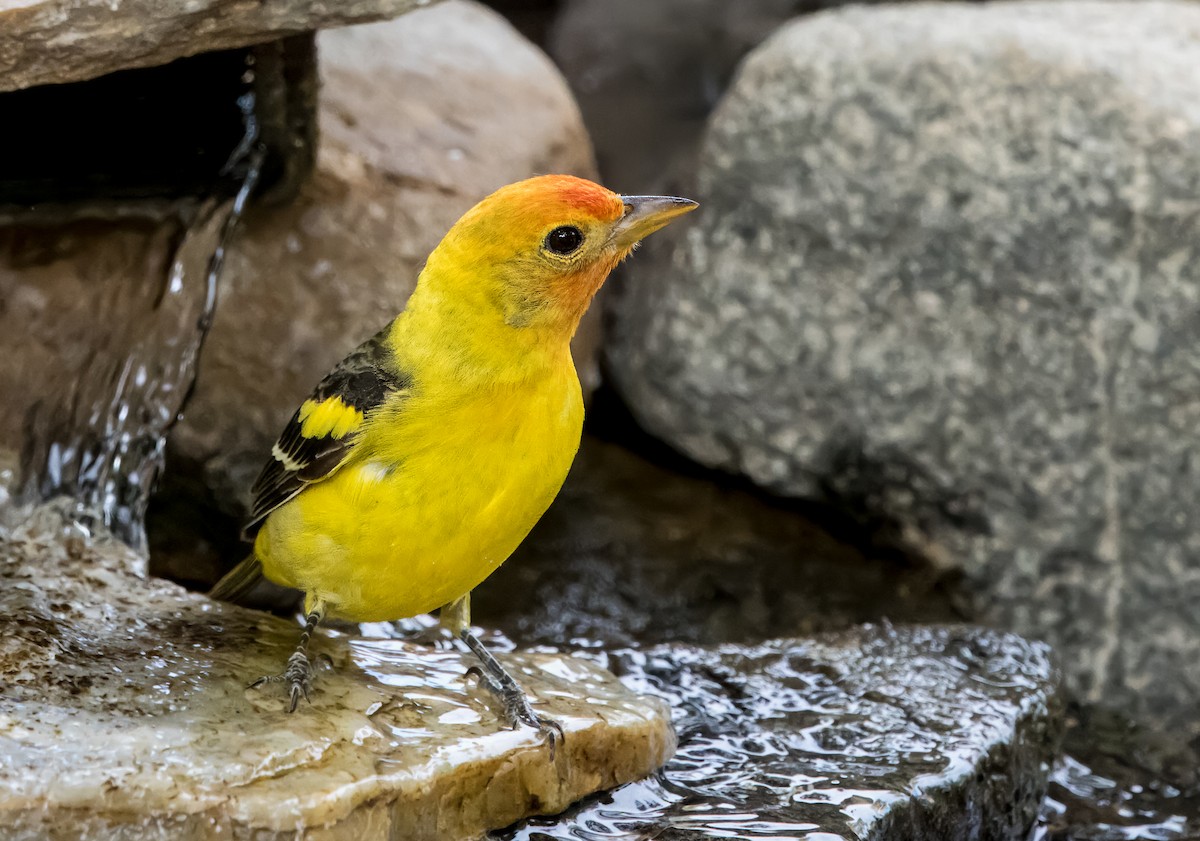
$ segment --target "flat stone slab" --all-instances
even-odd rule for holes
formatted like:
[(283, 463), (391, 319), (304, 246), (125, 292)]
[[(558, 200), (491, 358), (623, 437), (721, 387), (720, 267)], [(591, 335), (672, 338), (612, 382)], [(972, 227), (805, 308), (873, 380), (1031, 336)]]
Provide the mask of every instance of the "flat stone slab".
[(1062, 723), (1056, 674), (1046, 646), (1004, 633), (966, 626), (863, 627), (808, 639), (778, 640), (752, 646), (665, 646), (615, 653), (606, 659), (627, 685), (663, 698), (674, 710), (680, 749), (659, 776), (625, 787), (548, 827), (541, 822), (518, 829), (515, 838), (646, 837), (673, 839), (704, 837), (792, 837), (814, 841), (953, 840), (1002, 841), (1026, 837), (1035, 820), (1057, 750)]
[(676, 742), (664, 703), (628, 692), (612, 675), (588, 661), (548, 653), (501, 655), (529, 691), (539, 712), (562, 723), (567, 738), (553, 761), (535, 731), (504, 728), (490, 697), (463, 678), (472, 661), (455, 651), (393, 640), (321, 634), (315, 651), (332, 666), (318, 673), (311, 703), (288, 715), (281, 687), (246, 688), (258, 676), (279, 671), (299, 632), (285, 620), (213, 602), (163, 581), (137, 577), (140, 559), (122, 546), (87, 538), (46, 507), (16, 527), (0, 528), (0, 815), (6, 839), (133, 838), (271, 838), (440, 839), (472, 838), (530, 815), (558, 812), (590, 793), (645, 776), (670, 758)]
[(49, 0), (0, 0), (0, 92), (45, 84), (78, 81), (129, 68), (155, 66), (198, 53), (247, 46), (317, 29), (392, 18), (437, 0), (294, 0), (248, 3), (235, 0)]

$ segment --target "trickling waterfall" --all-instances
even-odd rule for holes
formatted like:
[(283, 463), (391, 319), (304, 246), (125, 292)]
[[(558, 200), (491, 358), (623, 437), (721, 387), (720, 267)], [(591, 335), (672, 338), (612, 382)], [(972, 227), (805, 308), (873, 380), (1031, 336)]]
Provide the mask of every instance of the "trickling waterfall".
[[(21, 464), (24, 496), (33, 499), (64, 495), (74, 498), (82, 525), (99, 521), (134, 548), (145, 550), (144, 516), (152, 487), (163, 466), (166, 436), (178, 419), (196, 378), (199, 354), (212, 320), (224, 255), (261, 172), (265, 151), (259, 142), (252, 94), (240, 98), (246, 131), (222, 173), (243, 172), (235, 196), (176, 200), (155, 221), (124, 219), (119, 222), (82, 222), (84, 240), (112, 236), (121, 258), (87, 266), (79, 284), (80, 297), (57, 312), (47, 313), (43, 330), (74, 346), (75, 365), (50, 363), (39, 386), (39, 398), (26, 410)], [(0, 252), (14, 253), (26, 231), (16, 227), (0, 232)], [(122, 275), (132, 264), (134, 276)]]

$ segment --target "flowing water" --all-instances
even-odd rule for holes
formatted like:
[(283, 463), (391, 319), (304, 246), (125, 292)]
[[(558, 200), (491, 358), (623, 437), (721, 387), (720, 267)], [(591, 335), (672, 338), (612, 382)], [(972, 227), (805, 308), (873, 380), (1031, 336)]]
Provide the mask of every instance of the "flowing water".
[[(1012, 655), (1031, 655), (1025, 646), (1013, 651), (997, 636), (918, 631), (911, 636), (883, 629), (862, 648), (815, 643), (724, 647), (721, 654), (670, 647), (619, 653), (609, 661), (632, 688), (664, 698), (675, 711), (681, 749), (662, 774), (590, 803), (560, 822), (531, 822), (510, 835), (522, 839), (566, 839), (710, 837), (828, 841), (876, 836), (935, 839), (940, 835), (1005, 838), (1036, 809), (1036, 796), (1016, 786), (1010, 817), (989, 821), (985, 836), (973, 816), (989, 793), (971, 782), (981, 750), (999, 743), (1025, 715), (1039, 715), (1047, 699), (1039, 679), (1036, 653), (1029, 662)], [(1038, 765), (1033, 754), (1015, 759), (1008, 770), (1018, 778)], [(927, 795), (914, 799), (911, 792), (924, 789)]]
[[(77, 218), (51, 229), (11, 226), (0, 232), (0, 252), (17, 271), (0, 271), (0, 286), (9, 305), (0, 311), (40, 345), (43, 370), (8, 371), (45, 397), (28, 405), (21, 420), (25, 432), (22, 457), (25, 496), (44, 499), (65, 494), (76, 501), (81, 524), (96, 520), (135, 548), (145, 549), (144, 514), (154, 482), (162, 468), (166, 436), (180, 415), (195, 378), (200, 351), (213, 316), (225, 250), (257, 182), (265, 153), (257, 144), (252, 95), (246, 94), (241, 103), (247, 132), (230, 157), (224, 172), (244, 171), (233, 197), (181, 198), (142, 214), (127, 211), (122, 219)], [(41, 267), (55, 279), (40, 288)], [(32, 393), (9, 384), (11, 393)]]
[[(493, 836), (499, 841), (720, 838), (733, 839), (804, 839), (808, 841), (852, 841), (869, 838), (941, 839), (1021, 837), (1000, 827), (997, 834), (951, 833), (923, 828), (920, 820), (874, 823), (871, 818), (890, 805), (889, 798), (908, 799), (903, 789), (915, 755), (889, 744), (895, 776), (863, 774), (863, 758), (880, 749), (877, 741), (866, 739), (859, 743), (812, 741), (832, 720), (820, 710), (820, 692), (777, 691), (748, 705), (737, 691), (681, 654), (651, 658), (624, 650), (608, 658), (631, 688), (661, 697), (671, 705), (680, 742), (678, 753), (659, 774), (594, 798), (561, 817), (530, 820)], [(1083, 731), (1067, 737), (1073, 751), (1058, 760), (1027, 841), (1185, 841), (1200, 838), (1200, 789), (1185, 791), (1166, 782), (1158, 772), (1107, 755), (1112, 746), (1097, 741), (1095, 733)], [(920, 781), (929, 791), (917, 801), (938, 802), (937, 787), (953, 787), (957, 765), (951, 756), (934, 751)], [(786, 732), (780, 726), (804, 708), (813, 712), (809, 726)], [(952, 810), (966, 808), (958, 795), (944, 797)], [(1110, 778), (1095, 767), (1120, 765)], [(908, 735), (919, 741), (920, 725), (913, 724)], [(963, 721), (964, 726), (984, 726), (981, 721)], [(882, 764), (890, 760), (882, 753), (875, 755)]]
[[(498, 841), (608, 841), (612, 839), (797, 839), (831, 841), (883, 838), (921, 839), (1022, 838), (1015, 826), (1034, 823), (1025, 841), (1183, 841), (1200, 837), (1200, 790), (1185, 791), (1165, 781), (1171, 772), (1138, 755), (1147, 741), (1113, 733), (1110, 725), (1071, 714), (1065, 750), (1051, 772), (1049, 792), (1037, 804), (1035, 791), (1018, 787), (1016, 798), (1002, 785), (1011, 822), (939, 824), (938, 815), (974, 815), (987, 793), (970, 782), (980, 745), (1006, 737), (1020, 711), (1044, 699), (1037, 652), (990, 632), (966, 632), (957, 645), (943, 645), (934, 631), (891, 637), (885, 627), (877, 644), (920, 665), (903, 686), (896, 686), (900, 661), (861, 655), (863, 651), (807, 641), (791, 649), (774, 643), (725, 645), (714, 649), (680, 645), (611, 648), (595, 642), (577, 654), (615, 671), (630, 689), (660, 698), (670, 706), (679, 739), (678, 753), (657, 775), (587, 799), (563, 815), (531, 819), (489, 836)], [(364, 625), (366, 637), (427, 636), (434, 623), (425, 617), (394, 625)], [(1036, 750), (1021, 759), (1001, 750), (1009, 774), (1035, 774)], [(485, 635), (495, 650), (513, 650), (517, 644), (500, 632)], [(547, 643), (534, 650), (558, 650)]]

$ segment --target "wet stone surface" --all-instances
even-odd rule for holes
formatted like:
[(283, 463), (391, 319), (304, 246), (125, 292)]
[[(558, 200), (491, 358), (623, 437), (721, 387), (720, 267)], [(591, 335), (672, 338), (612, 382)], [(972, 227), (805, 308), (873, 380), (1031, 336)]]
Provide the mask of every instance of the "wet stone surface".
[(86, 537), (53, 509), (43, 509), (19, 526), (0, 528), (0, 821), (5, 839), (90, 838), (147, 839), (326, 838), (471, 838), (530, 814), (558, 812), (584, 795), (641, 777), (669, 757), (675, 742), (661, 701), (637, 697), (592, 663), (556, 654), (510, 654), (506, 657), (543, 713), (562, 723), (567, 739), (552, 762), (535, 732), (503, 728), (490, 699), (463, 680), (469, 662), (458, 652), (384, 639), (321, 635), (317, 655), (334, 667), (320, 670), (310, 706), (288, 716), (280, 688), (247, 689), (253, 678), (280, 670), (297, 637), (297, 627), (281, 619), (215, 603), (173, 585), (135, 575), (140, 560), (124, 547)]
[(660, 775), (592, 800), (556, 822), (532, 820), (501, 835), (505, 839), (694, 838), (917, 839), (1011, 839), (1025, 837), (1033, 824), (1056, 751), (1061, 719), (1054, 672), (1044, 646), (1004, 633), (954, 626), (898, 628), (877, 625), (800, 640), (706, 649), (679, 645), (620, 651), (598, 657), (636, 691), (658, 695), (671, 706), (680, 738), (679, 751)]
[(1073, 705), (1068, 710), (1062, 756), (1055, 768), (1032, 841), (1178, 841), (1200, 838), (1200, 766), (1192, 749), (1175, 734), (1147, 731), (1108, 711)]

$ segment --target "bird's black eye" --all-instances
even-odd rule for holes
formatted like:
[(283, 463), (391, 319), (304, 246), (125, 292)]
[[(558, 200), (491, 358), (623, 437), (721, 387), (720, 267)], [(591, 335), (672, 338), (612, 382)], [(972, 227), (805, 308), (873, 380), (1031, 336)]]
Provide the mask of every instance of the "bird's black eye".
[(583, 235), (578, 228), (571, 226), (562, 226), (554, 229), (546, 236), (545, 247), (552, 252), (559, 255), (568, 255), (576, 251), (581, 245), (583, 241)]

